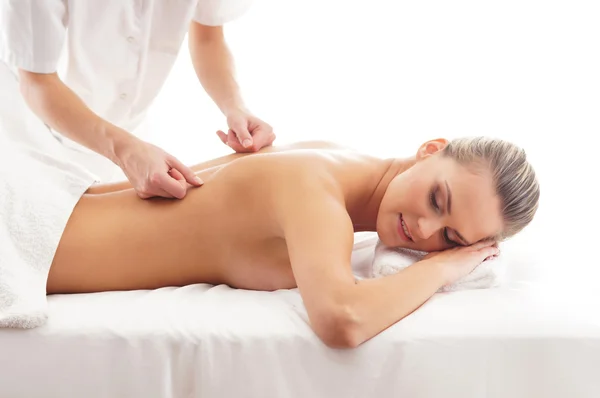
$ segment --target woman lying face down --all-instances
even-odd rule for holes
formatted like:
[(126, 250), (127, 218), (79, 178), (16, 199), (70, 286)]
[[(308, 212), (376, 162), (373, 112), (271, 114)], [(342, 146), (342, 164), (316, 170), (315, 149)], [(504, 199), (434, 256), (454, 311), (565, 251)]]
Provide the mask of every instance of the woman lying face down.
[[(80, 199), (65, 229), (48, 276), (47, 289), (48, 294), (143, 289), (199, 283), (224, 284), (241, 289), (272, 290), (298, 287), (307, 311), (311, 326), (324, 343), (332, 347), (354, 347), (371, 338), (418, 308), (443, 285), (452, 283), (469, 273), (487, 257), (499, 253), (494, 243), (517, 233), (531, 221), (538, 207), (539, 189), (535, 175), (522, 150), (506, 142), (484, 138), (449, 141), (440, 139), (425, 142), (412, 157), (401, 159), (381, 159), (323, 142), (300, 143), (286, 147), (271, 147), (250, 155), (235, 154), (196, 165), (193, 170), (206, 182), (202, 187), (190, 189), (184, 200), (139, 199), (128, 183), (94, 186)], [(355, 281), (350, 261), (356, 231), (376, 231), (385, 245), (411, 248), (435, 253), (394, 275), (376, 279)]]

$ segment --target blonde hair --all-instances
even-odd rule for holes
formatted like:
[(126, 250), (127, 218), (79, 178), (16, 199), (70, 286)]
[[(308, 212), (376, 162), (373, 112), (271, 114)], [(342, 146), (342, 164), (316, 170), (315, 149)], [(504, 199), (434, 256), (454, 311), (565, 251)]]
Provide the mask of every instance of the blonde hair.
[(509, 142), (503, 140), (483, 137), (475, 137), (473, 138), (461, 138), (453, 140), (443, 149), (443, 155), (454, 159), (462, 165), (467, 167), (485, 165), (491, 173), (497, 194), (501, 202), (501, 211), (504, 221), (504, 227), (501, 235), (494, 238), (501, 240), (508, 238), (518, 233), (531, 222), (538, 208), (540, 190), (534, 169), (528, 161), (524, 150)]

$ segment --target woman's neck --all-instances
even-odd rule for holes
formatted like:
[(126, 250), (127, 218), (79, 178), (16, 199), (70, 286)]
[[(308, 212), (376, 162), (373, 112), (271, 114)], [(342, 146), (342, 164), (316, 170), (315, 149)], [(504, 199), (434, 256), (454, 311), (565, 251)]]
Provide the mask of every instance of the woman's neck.
[(376, 167), (363, 175), (357, 181), (357, 188), (347, 199), (347, 208), (353, 222), (355, 232), (368, 231), (376, 231), (376, 225), (379, 208), (388, 186), (394, 178), (412, 166), (415, 162), (414, 157), (403, 159), (384, 159), (380, 160)]

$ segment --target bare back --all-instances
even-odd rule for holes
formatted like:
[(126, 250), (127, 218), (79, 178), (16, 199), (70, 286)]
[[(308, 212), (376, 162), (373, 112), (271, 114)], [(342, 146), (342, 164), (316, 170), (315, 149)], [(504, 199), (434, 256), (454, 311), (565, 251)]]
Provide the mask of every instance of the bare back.
[[(330, 189), (340, 189), (340, 202), (349, 184), (358, 184), (367, 162), (365, 158), (341, 150), (295, 151), (250, 155), (199, 173), (205, 182), (204, 186), (190, 190), (184, 200), (153, 199), (141, 201), (130, 188), (110, 193), (84, 195), (75, 209), (63, 235), (51, 268), (47, 286), (48, 293), (146, 289), (195, 283), (225, 283), (233, 287), (264, 290), (296, 287), (285, 239), (274, 211), (282, 193), (290, 189), (302, 176), (320, 181), (329, 177)], [(301, 211), (303, 203), (294, 203), (288, 211)]]

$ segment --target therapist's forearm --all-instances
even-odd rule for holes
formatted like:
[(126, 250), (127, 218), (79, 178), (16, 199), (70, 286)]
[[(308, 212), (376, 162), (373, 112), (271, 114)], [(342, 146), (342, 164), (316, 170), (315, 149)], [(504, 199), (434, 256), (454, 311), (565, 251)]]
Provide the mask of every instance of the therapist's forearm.
[(245, 108), (235, 76), (235, 70), (233, 57), (227, 46), (223, 33), (222, 27), (211, 27), (203, 26), (197, 23), (192, 23), (189, 34), (189, 47), (193, 65), (200, 82), (205, 90), (222, 112), (226, 115), (233, 111)]
[(57, 74), (38, 74), (20, 70), (20, 84), (21, 92), (26, 102), (35, 114), (53, 129), (76, 142), (117, 163), (117, 155), (120, 147), (134, 137), (124, 130), (104, 120), (90, 110), (80, 98), (68, 87), (61, 81)]

